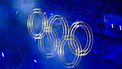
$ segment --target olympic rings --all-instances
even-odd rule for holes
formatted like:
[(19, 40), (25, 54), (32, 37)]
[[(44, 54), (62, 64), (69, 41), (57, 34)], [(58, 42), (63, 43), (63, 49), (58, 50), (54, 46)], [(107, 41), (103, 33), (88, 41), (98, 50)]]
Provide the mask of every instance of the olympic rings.
[[(86, 55), (91, 51), (93, 43), (93, 35), (92, 30), (88, 24), (82, 21), (76, 22), (73, 23), (70, 28), (69, 28), (67, 20), (62, 16), (60, 15), (54, 15), (52, 16), (48, 19), (46, 15), (44, 14), (43, 13), (41, 9), (37, 8), (36, 8), (34, 9), (30, 12), (30, 13), (28, 17), (27, 24), (28, 31), (31, 36), (32, 37), (37, 40), (38, 40), (38, 44), (39, 50), (43, 55), (44, 56), (48, 58), (52, 58), (53, 57), (58, 53), (58, 55), (60, 59), (60, 60), (66, 67), (71, 68), (72, 68), (78, 65), (81, 59), (81, 57)], [(80, 42), (76, 36), (75, 38), (75, 33), (77, 29), (78, 28), (81, 27), (83, 28), (85, 32), (87, 37), (87, 41), (85, 47), (86, 48), (82, 48), (82, 46)], [(41, 29), (39, 33), (35, 33), (33, 30), (34, 26), (33, 27), (34, 22), (33, 21), (35, 14), (39, 14), (40, 15), (42, 20), (41, 25)], [(73, 53), (75, 57), (74, 57), (73, 61), (69, 62), (66, 59), (64, 55), (65, 54), (64, 51), (64, 47), (67, 42), (68, 44), (68, 46), (71, 52), (72, 53)], [(58, 36), (58, 32), (55, 29), (54, 24), (56, 24), (55, 20), (58, 20), (59, 21), (61, 25), (63, 30), (61, 38)], [(46, 37), (49, 39), (47, 39), (51, 46), (52, 44), (53, 48), (53, 50), (52, 48), (50, 52), (47, 52), (45, 48), (45, 43), (48, 41), (44, 41), (45, 36)]]

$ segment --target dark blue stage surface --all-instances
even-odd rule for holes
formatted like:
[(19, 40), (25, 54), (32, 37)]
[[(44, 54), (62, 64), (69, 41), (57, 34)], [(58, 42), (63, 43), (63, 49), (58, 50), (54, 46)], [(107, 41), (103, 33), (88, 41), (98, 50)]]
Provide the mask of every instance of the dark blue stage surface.
[[(45, 58), (40, 52), (38, 47), (38, 43), (30, 36), (27, 27), (27, 19), (29, 14), (32, 9), (37, 8), (41, 8), (44, 12), (48, 17), (48, 18), (52, 15), (56, 15), (56, 14), (64, 16), (68, 22), (69, 27), (72, 23), (76, 21), (83, 21), (89, 24), (89, 25), (92, 29), (94, 37), (94, 41), (93, 46), (89, 54), (85, 56), (82, 57), (78, 65), (72, 69), (122, 69), (122, 27), (121, 29), (122, 23), (122, 1), (120, 0), (1, 0), (0, 3), (0, 69), (67, 69), (60, 61), (58, 54), (57, 54), (52, 58)], [(77, 35), (77, 39), (78, 37), (83, 46), (85, 44), (81, 41), (83, 36), (79, 35), (82, 34), (78, 29)], [(73, 56), (67, 55), (71, 53), (66, 51), (67, 59), (69, 56), (70, 60)], [(36, 25), (40, 20), (42, 19), (40, 19), (35, 17), (35, 19)], [(37, 25), (36, 30), (41, 28)], [(49, 46), (45, 48), (49, 48), (50, 44)], [(59, 29), (59, 33), (60, 35), (60, 31)], [(65, 48), (68, 49), (68, 47)]]

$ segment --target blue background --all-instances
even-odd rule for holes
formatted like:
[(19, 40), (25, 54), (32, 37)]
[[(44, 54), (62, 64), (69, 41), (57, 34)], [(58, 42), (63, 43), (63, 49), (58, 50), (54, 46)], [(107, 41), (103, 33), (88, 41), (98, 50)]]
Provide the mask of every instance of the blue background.
[(63, 15), (67, 20), (69, 25), (76, 21), (80, 21), (81, 20), (88, 23), (91, 27), (93, 31), (94, 37), (94, 44), (92, 49), (90, 53), (86, 56), (82, 57), (82, 58), (78, 66), (73, 69), (122, 69), (122, 29), (121, 31), (120, 27), (122, 24), (122, 5), (121, 7), (122, 2), (118, 0), (1, 0), (0, 3), (0, 69), (63, 69), (67, 68), (63, 66), (59, 60), (58, 56), (53, 57), (55, 58), (48, 59), (42, 56), (39, 51), (37, 44), (34, 40), (29, 34), (27, 30), (27, 18), (29, 13), (32, 9), (37, 7), (43, 9), (49, 17), (50, 17), (53, 12), (54, 16), (56, 14)]

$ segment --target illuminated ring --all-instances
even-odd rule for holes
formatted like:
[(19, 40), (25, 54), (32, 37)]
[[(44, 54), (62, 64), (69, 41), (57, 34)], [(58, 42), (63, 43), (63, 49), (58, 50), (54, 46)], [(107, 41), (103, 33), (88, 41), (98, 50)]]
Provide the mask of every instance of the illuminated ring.
[(54, 23), (55, 23), (56, 20), (60, 21), (61, 25), (62, 23), (63, 30), (62, 37), (60, 40), (57, 35), (56, 38), (52, 38), (55, 37), (51, 34), (50, 33), (52, 32), (48, 33), (48, 37), (53, 44), (55, 44), (55, 40), (57, 40), (59, 42), (56, 44), (60, 43), (61, 40), (63, 40), (63, 37), (67, 35), (69, 27), (66, 19), (60, 15), (54, 15), (50, 17), (48, 22), (51, 28), (51, 31), (55, 31), (55, 35), (56, 34), (58, 33), (52, 28)]
[[(38, 44), (39, 49), (43, 56), (47, 57), (45, 58), (50, 58), (54, 57), (57, 52), (58, 46), (57, 46), (56, 42), (57, 44), (57, 40), (55, 40), (56, 43), (54, 44), (50, 43), (50, 40), (48, 38), (49, 43), (54, 46), (52, 50), (50, 51), (52, 52), (47, 53), (47, 52), (44, 47), (44, 43), (43, 45), (44, 41), (43, 39), (44, 38), (40, 39), (38, 43), (39, 45)], [(53, 32), (52, 32), (53, 34), (55, 33)], [(47, 33), (45, 34), (47, 35)], [(56, 35), (55, 34), (55, 36), (56, 36)], [(48, 37), (49, 36), (47, 36), (47, 37)], [(43, 43), (42, 44), (42, 42), (43, 42)]]
[[(46, 17), (41, 10), (42, 9), (37, 8), (35, 9), (33, 9), (30, 13), (27, 21), (27, 25), (29, 33), (34, 39), (41, 39), (45, 34), (43, 29), (45, 25), (46, 27), (47, 22), (47, 18)], [(42, 29), (39, 33), (35, 33), (33, 30), (33, 19), (35, 15), (36, 14), (40, 14), (38, 15), (42, 16)]]
[[(66, 67), (71, 68), (72, 68), (78, 65), (81, 59), (81, 56), (79, 56), (75, 55), (75, 57), (73, 61), (71, 62), (67, 62), (67, 61), (64, 56), (64, 47), (66, 42), (68, 41), (69, 42), (71, 40), (76, 44), (71, 46), (74, 46), (76, 50), (74, 51), (77, 51), (76, 53), (78, 54), (78, 51), (80, 49), (81, 49), (80, 46), (81, 48), (80, 43), (75, 37), (69, 38), (71, 37), (64, 37), (64, 39), (60, 45), (59, 48), (59, 52), (58, 50), (59, 57), (61, 61)], [(70, 45), (69, 46), (70, 48)], [(72, 53), (73, 53), (73, 52), (72, 51)]]
[[(71, 29), (69, 34), (71, 35), (69, 36), (74, 36), (75, 32), (78, 27), (82, 27), (85, 31), (87, 36), (87, 41), (86, 45), (84, 49), (78, 52), (80, 53), (76, 54), (79, 56), (84, 56), (88, 54), (91, 50), (93, 43), (93, 34), (91, 29), (87, 23), (80, 21), (78, 22), (76, 22), (72, 24)], [(75, 50), (73, 48), (73, 46), (72, 47), (71, 45), (72, 51), (73, 49), (75, 54)], [(74, 43), (70, 41), (70, 44), (73, 45), (71, 43)]]
[[(52, 31), (51, 27), (50, 27), (48, 23), (48, 26), (44, 27), (45, 29), (45, 36), (41, 39), (39, 39), (39, 44), (38, 42), (39, 45), (38, 46), (40, 51), (46, 58), (50, 58), (54, 57), (57, 51), (58, 47), (57, 44), (58, 46), (57, 41), (57, 40), (56, 38), (54, 42), (52, 42), (49, 38), (49, 34), (51, 34), (55, 37), (57, 37), (57, 35), (55, 31)], [(52, 48), (51, 52), (47, 53), (47, 52), (44, 47), (43, 43), (40, 42), (45, 41), (43, 39), (46, 35), (48, 39), (48, 40), (51, 45), (53, 45), (53, 50)]]

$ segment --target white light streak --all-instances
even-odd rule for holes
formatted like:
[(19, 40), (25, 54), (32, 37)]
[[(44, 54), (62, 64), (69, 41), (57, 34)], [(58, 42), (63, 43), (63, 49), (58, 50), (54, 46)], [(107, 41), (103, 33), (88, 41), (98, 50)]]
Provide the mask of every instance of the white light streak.
[(16, 11), (16, 14), (18, 14), (18, 11)]
[(4, 53), (3, 52), (1, 53), (2, 57), (4, 57)]
[(34, 60), (35, 63), (37, 63), (37, 60)]
[(121, 25), (119, 25), (119, 29), (122, 30)]
[(113, 24), (111, 24), (111, 27), (114, 28)]
[(46, 14), (46, 12), (43, 13)]
[(52, 15), (53, 15), (53, 13), (49, 14)]

